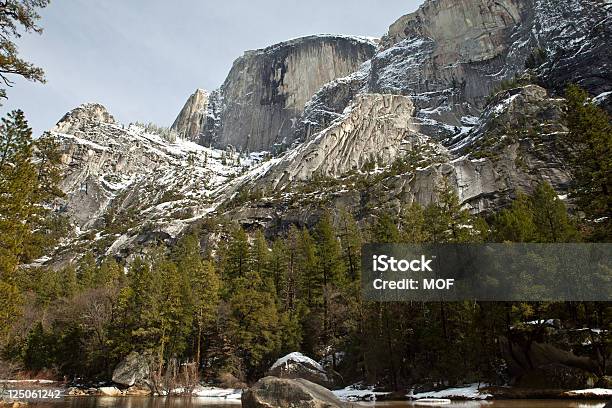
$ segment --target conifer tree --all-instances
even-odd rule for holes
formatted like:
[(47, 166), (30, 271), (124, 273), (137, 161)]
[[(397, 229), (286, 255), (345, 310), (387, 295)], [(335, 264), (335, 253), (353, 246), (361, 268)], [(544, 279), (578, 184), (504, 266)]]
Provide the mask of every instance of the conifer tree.
[(317, 253), (319, 273), (319, 281), (323, 288), (330, 284), (337, 285), (345, 283), (345, 273), (340, 244), (336, 233), (331, 214), (326, 211), (317, 224), (315, 230), (315, 234), (317, 245)]
[(456, 243), (469, 242), (474, 239), (471, 227), (473, 222), (468, 211), (462, 208), (457, 193), (451, 186), (448, 179), (445, 178), (437, 190), (438, 198), (437, 202), (430, 204), (425, 211), (425, 216), (428, 235), (432, 242), (436, 243), (451, 242)]
[(249, 255), (250, 249), (246, 233), (239, 224), (232, 227), (230, 233), (229, 240), (226, 244), (226, 249), (222, 253), (223, 257), (221, 261), (221, 271), (223, 280), (229, 284), (234, 280), (245, 275), (249, 268)]
[(575, 85), (570, 85), (565, 92), (568, 105), (568, 116), (569, 136), (572, 146), (576, 151), (573, 163), (575, 169), (572, 195), (577, 198), (580, 209), (584, 211), (590, 221), (598, 220), (594, 238), (605, 239), (610, 237), (612, 220), (612, 122), (608, 113), (599, 107), (590, 99), (587, 92)]
[(195, 360), (198, 366), (202, 363), (201, 358), (205, 331), (214, 321), (219, 301), (219, 295), (220, 283), (219, 278), (214, 268), (213, 263), (207, 260), (203, 260), (200, 254), (200, 246), (199, 241), (196, 235), (192, 233), (185, 236), (179, 240), (173, 254), (178, 270), (187, 276), (190, 281), (191, 295), (193, 306), (196, 339), (195, 344)]
[[(4, 118), (0, 127), (0, 215), (0, 283), (0, 298), (11, 300), (5, 304), (4, 313), (0, 313), (0, 341), (4, 340), (10, 323), (19, 313), (21, 299), (17, 285), (16, 272), (19, 265), (41, 255), (45, 249), (55, 242), (50, 238), (56, 236), (50, 229), (49, 219), (52, 211), (49, 204), (62, 194), (55, 184), (58, 180), (59, 157), (56, 153), (56, 146), (42, 141), (39, 143), (45, 148), (38, 151), (37, 164), (34, 156), (36, 144), (32, 139), (32, 133), (22, 112), (14, 111)], [(10, 319), (3, 316), (12, 316)]]
[(416, 203), (412, 203), (412, 204), (403, 209), (401, 216), (401, 227), (402, 241), (410, 243), (422, 243), (427, 242), (430, 238), (426, 228), (425, 211), (422, 206)]
[[(17, 47), (13, 40), (15, 38), (20, 38), (23, 32), (28, 32), (41, 33), (42, 29), (37, 24), (40, 17), (37, 9), (46, 7), (49, 3), (49, 0), (5, 0), (0, 5), (0, 35), (2, 39), (0, 43), (0, 78), (6, 86), (12, 86), (13, 81), (8, 75), (18, 75), (30, 81), (45, 82), (43, 70), (26, 61), (19, 56)], [(6, 93), (5, 89), (0, 89), (0, 98), (6, 98)]]
[(272, 244), (269, 260), (269, 270), (282, 310), (286, 310), (291, 309), (296, 296), (295, 280), (290, 277), (289, 260), (293, 255), (292, 253), (288, 253), (288, 248), (283, 239), (276, 239)]
[(95, 258), (91, 252), (87, 252), (79, 261), (77, 270), (78, 274), (78, 283), (82, 289), (87, 289), (95, 287), (96, 281), (97, 267)]
[(355, 281), (359, 279), (361, 275), (361, 247), (363, 240), (361, 232), (352, 214), (345, 210), (341, 210), (340, 221), (341, 224), (340, 231), (342, 248), (344, 256), (344, 262), (346, 266), (349, 279)]
[(317, 306), (322, 303), (322, 299), (321, 284), (322, 280), (319, 274), (318, 261), (315, 242), (309, 232), (305, 228), (299, 232), (297, 255), (297, 266), (301, 280), (301, 296), (309, 307)]
[(119, 283), (123, 274), (123, 270), (122, 268), (113, 257), (107, 257), (96, 270), (94, 276), (94, 287), (111, 287)]
[(236, 279), (230, 300), (231, 315), (227, 329), (235, 346), (243, 368), (247, 377), (252, 378), (264, 368), (266, 360), (278, 350), (280, 346), (278, 333), (279, 317), (275, 300), (274, 294), (259, 275), (254, 271), (250, 271)]
[(513, 202), (510, 208), (501, 210), (495, 217), (494, 223), (496, 228), (496, 239), (501, 241), (518, 242), (537, 242), (537, 228), (534, 222), (532, 205), (529, 197), (520, 192), (517, 197)]
[(162, 258), (153, 264), (153, 270), (155, 274), (159, 274), (159, 280), (161, 284), (161, 295), (159, 305), (159, 314), (154, 322), (158, 332), (158, 344), (159, 372), (161, 374), (164, 361), (181, 356), (187, 345), (186, 341), (191, 327), (193, 315), (193, 301), (189, 278), (185, 269), (180, 270), (170, 259)]
[[(261, 230), (258, 230), (255, 235), (250, 253), (249, 262), (250, 260), (250, 270), (254, 272), (261, 277), (266, 285), (272, 286), (274, 282), (273, 277), (269, 269), (270, 257), (268, 244)], [(276, 288), (274, 288), (275, 292)]]
[(543, 183), (537, 187), (532, 196), (533, 221), (536, 227), (538, 242), (568, 242), (578, 239), (578, 234), (569, 217), (565, 206), (558, 196), (553, 188), (547, 183)]
[(387, 212), (383, 212), (377, 219), (372, 228), (371, 234), (373, 242), (378, 243), (398, 243), (401, 239), (400, 232), (396, 223), (393, 217)]

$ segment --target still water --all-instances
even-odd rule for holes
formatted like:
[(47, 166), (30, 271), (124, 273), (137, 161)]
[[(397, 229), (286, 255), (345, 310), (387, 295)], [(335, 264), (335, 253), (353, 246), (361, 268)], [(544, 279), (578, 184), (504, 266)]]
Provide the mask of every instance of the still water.
[[(231, 408), (241, 407), (239, 402), (213, 402), (209, 399), (201, 398), (188, 398), (174, 397), (166, 398), (158, 397), (154, 398), (146, 397), (68, 397), (60, 400), (48, 402), (39, 402), (29, 405), (40, 408), (109, 408), (113, 407), (122, 408)], [(441, 406), (456, 408), (538, 408), (604, 408), (605, 402), (598, 401), (571, 401), (549, 400), (515, 400), (511, 401), (458, 402)], [(378, 402), (361, 404), (355, 403), (345, 403), (348, 408), (406, 408), (431, 407), (435, 405), (422, 405), (412, 402)]]

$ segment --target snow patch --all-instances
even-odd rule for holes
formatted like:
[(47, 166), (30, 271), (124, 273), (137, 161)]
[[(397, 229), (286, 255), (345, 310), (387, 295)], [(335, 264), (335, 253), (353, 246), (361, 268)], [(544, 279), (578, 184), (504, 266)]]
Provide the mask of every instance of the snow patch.
[(316, 361), (298, 352), (293, 352), (279, 359), (272, 365), (271, 369), (276, 368), (284, 364), (287, 369), (291, 363), (299, 363), (312, 366), (318, 370), (324, 372), (324, 368)]
[(333, 390), (332, 393), (342, 401), (377, 401), (377, 396), (388, 395), (390, 392), (382, 392), (374, 391), (374, 386), (363, 387), (359, 384), (354, 384), (345, 388), (337, 390)]
[(492, 394), (481, 392), (479, 384), (475, 383), (468, 386), (456, 388), (451, 388), (434, 392), (428, 392), (413, 394), (408, 394), (407, 397), (418, 400), (427, 398), (446, 399), (444, 398), (452, 399), (475, 400), (482, 400), (492, 398)]

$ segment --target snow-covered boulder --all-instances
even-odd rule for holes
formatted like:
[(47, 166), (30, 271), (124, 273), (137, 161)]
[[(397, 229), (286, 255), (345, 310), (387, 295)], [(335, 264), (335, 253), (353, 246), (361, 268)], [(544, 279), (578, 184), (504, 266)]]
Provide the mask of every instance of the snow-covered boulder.
[(337, 381), (334, 381), (335, 375), (330, 374), (323, 366), (314, 360), (298, 352), (293, 352), (277, 360), (272, 366), (266, 375), (275, 377), (293, 379), (302, 378), (320, 385), (327, 387), (331, 387)]
[(301, 378), (297, 379), (291, 379), (271, 377), (265, 377), (259, 381), (242, 395), (242, 407), (247, 408), (266, 408), (270, 407), (283, 408), (287, 407), (296, 408), (339, 408), (344, 406), (342, 402), (329, 390), (319, 385)]

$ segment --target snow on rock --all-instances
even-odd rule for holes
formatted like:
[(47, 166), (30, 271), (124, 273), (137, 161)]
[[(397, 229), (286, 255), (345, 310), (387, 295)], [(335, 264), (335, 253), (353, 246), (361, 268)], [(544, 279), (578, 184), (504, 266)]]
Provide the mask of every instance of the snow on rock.
[(211, 399), (234, 400), (241, 400), (242, 390), (240, 389), (229, 389), (214, 387), (198, 386), (192, 391), (192, 395), (203, 398)]
[(331, 391), (341, 400), (344, 401), (376, 401), (378, 396), (388, 395), (390, 392), (382, 392), (374, 391), (374, 386), (363, 387), (359, 384), (354, 384), (345, 388)]
[(206, 215), (215, 208), (216, 191), (238, 177), (262, 160), (262, 156), (241, 154), (232, 149), (221, 150), (204, 147), (189, 140), (179, 138), (165, 137), (134, 124), (127, 126), (117, 124), (103, 106), (95, 104), (87, 104), (70, 111), (50, 132), (60, 144), (63, 176), (61, 187), (66, 194), (61, 210), (68, 214), (75, 227), (76, 239), (86, 233), (111, 240), (114, 234), (107, 234), (110, 230), (120, 232), (107, 246), (115, 253), (131, 243), (140, 235), (151, 230), (174, 236), (190, 222)]
[(298, 352), (293, 352), (280, 358), (272, 365), (271, 369), (283, 366), (287, 369), (292, 365), (296, 363), (305, 364), (303, 365), (311, 366), (320, 371), (325, 371), (323, 367), (319, 363), (312, 359)]
[(451, 388), (434, 392), (428, 392), (413, 394), (408, 394), (407, 397), (416, 400), (428, 398), (432, 398), (445, 399), (443, 398), (462, 400), (482, 400), (492, 398), (492, 394), (481, 392), (480, 389), (479, 384), (475, 383), (468, 386), (456, 388)]
[(608, 397), (612, 397), (612, 389), (604, 388), (594, 388), (592, 389), (573, 390), (565, 393), (565, 395), (573, 397), (586, 397), (593, 398)]
[(307, 380), (323, 386), (327, 388), (333, 387), (336, 379), (332, 370), (329, 374), (322, 365), (310, 358), (298, 352), (293, 352), (277, 360), (265, 375), (289, 379), (295, 379), (299, 378)]

